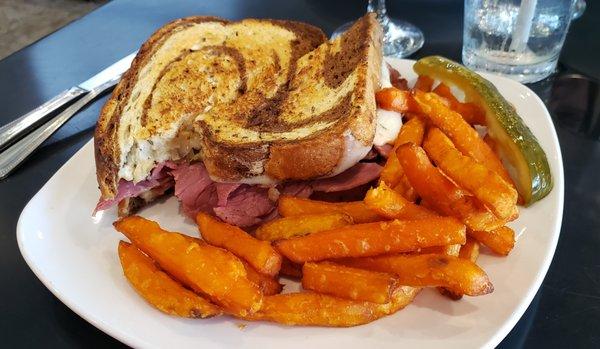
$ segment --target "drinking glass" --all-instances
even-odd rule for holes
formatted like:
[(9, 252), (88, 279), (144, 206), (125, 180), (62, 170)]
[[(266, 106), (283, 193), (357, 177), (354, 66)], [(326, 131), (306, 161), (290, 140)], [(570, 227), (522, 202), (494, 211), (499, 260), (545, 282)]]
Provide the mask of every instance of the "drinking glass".
[[(383, 29), (383, 52), (385, 56), (405, 57), (410, 55), (420, 49), (424, 43), (424, 37), (422, 31), (411, 23), (393, 18), (390, 18), (387, 14), (385, 0), (368, 0), (367, 12), (376, 12), (377, 18)], [(354, 22), (350, 22), (343, 25), (335, 30), (332, 36), (334, 38), (345, 32)]]
[(572, 19), (575, 20), (581, 17), (585, 11), (587, 5), (585, 0), (576, 0), (574, 7), (574, 11), (573, 14)]
[(486, 71), (506, 76), (524, 83), (536, 82), (547, 77), (555, 70), (557, 62), (574, 10), (575, 0), (465, 0), (462, 60), (464, 64), (473, 69)]

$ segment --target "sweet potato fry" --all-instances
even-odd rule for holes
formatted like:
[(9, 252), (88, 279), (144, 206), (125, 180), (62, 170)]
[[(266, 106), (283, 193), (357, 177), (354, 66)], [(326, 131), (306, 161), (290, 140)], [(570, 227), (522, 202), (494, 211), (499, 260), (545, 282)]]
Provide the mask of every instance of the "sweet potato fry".
[(337, 327), (347, 327), (365, 324), (399, 311), (411, 302), (421, 289), (402, 286), (397, 288), (392, 297), (392, 301), (385, 304), (380, 304), (369, 302), (354, 301), (312, 292), (291, 293), (265, 297), (264, 305), (259, 312), (243, 317), (248, 320), (258, 320), (271, 321), (288, 325), (320, 326)]
[(394, 192), (395, 191), (401, 195), (409, 201), (415, 203), (418, 198), (418, 194), (410, 184), (406, 175), (404, 173), (401, 180), (397, 185), (393, 187)]
[(162, 269), (186, 286), (199, 293), (207, 295), (211, 300), (224, 308), (230, 313), (244, 315), (257, 311), (262, 305), (262, 295), (257, 286), (248, 280), (246, 271), (241, 261), (228, 251), (203, 243), (198, 243), (178, 233), (169, 232), (162, 229), (157, 223), (138, 216), (130, 216), (120, 219), (114, 223), (115, 228), (129, 238), (134, 245), (158, 263)]
[(403, 125), (395, 142), (394, 147), (394, 152), (391, 152), (385, 164), (380, 176), (380, 181), (384, 182), (394, 188), (401, 185), (398, 189), (401, 194), (411, 201), (415, 201), (414, 192), (403, 172), (397, 157), (395, 151), (400, 145), (408, 143), (413, 143), (417, 145), (421, 144), (423, 139), (425, 128), (425, 123), (422, 117), (413, 118)]
[(281, 216), (287, 217), (311, 214), (317, 214), (341, 212), (346, 214), (353, 218), (354, 223), (361, 223), (374, 222), (384, 220), (384, 218), (375, 213), (366, 206), (363, 201), (347, 202), (338, 202), (334, 203), (300, 198), (287, 196), (283, 196), (279, 198), (278, 206), (278, 210)]
[(262, 294), (266, 296), (278, 294), (282, 291), (283, 285), (278, 282), (274, 277), (260, 273), (257, 271), (250, 265), (246, 262), (242, 260), (247, 274), (247, 278), (256, 285), (257, 285)]
[(419, 112), (418, 104), (415, 103), (413, 99), (410, 91), (402, 90), (392, 87), (382, 89), (376, 93), (375, 97), (376, 97), (377, 106), (382, 109), (394, 111), (401, 113), (412, 112)]
[(414, 97), (429, 120), (451, 138), (456, 146), (462, 153), (471, 157), (498, 174), (509, 183), (513, 184), (512, 180), (499, 158), (493, 151), (479, 136), (476, 130), (471, 127), (458, 113), (451, 110), (444, 104), (436, 94), (430, 93), (423, 93), (417, 91)]
[(437, 214), (423, 207), (410, 202), (401, 195), (387, 186), (385, 182), (381, 182), (378, 187), (369, 189), (364, 200), (365, 204), (371, 209), (380, 215), (390, 219), (404, 219), (415, 220), (439, 216)]
[(493, 287), (486, 273), (473, 262), (453, 256), (438, 254), (418, 254), (416, 255), (397, 255), (366, 258), (348, 258), (340, 260), (339, 263), (353, 267), (396, 274), (399, 284), (411, 286), (428, 287), (442, 286), (454, 292), (474, 296), (487, 294), (493, 292)]
[(280, 271), (280, 275), (295, 279), (299, 279), (302, 278), (302, 265), (300, 264), (295, 263), (284, 257), (282, 262), (282, 266)]
[(442, 82), (441, 82), (430, 92), (432, 92), (444, 98), (450, 102), (459, 102), (458, 100), (451, 91), (450, 87), (448, 86)]
[(420, 145), (423, 139), (425, 131), (426, 124), (424, 119), (420, 117), (414, 117), (404, 124), (401, 129), (394, 144), (394, 148), (407, 143), (413, 143), (417, 145)]
[(396, 280), (392, 274), (371, 271), (349, 267), (327, 262), (320, 263), (305, 263), (303, 267), (303, 272), (302, 285), (304, 289), (311, 290), (320, 293), (358, 301), (365, 301), (383, 304), (390, 302), (394, 290), (399, 286)]
[(467, 237), (467, 240), (465, 244), (461, 246), (459, 254), (459, 257), (474, 262), (476, 262), (479, 256), (479, 242), (474, 239), (470, 237)]
[(259, 272), (265, 274), (273, 276), (277, 274), (281, 266), (281, 255), (272, 247), (270, 243), (256, 239), (238, 227), (221, 222), (206, 213), (199, 212), (196, 219), (202, 238), (211, 245), (224, 248), (246, 261)]
[(495, 141), (496, 140), (493, 140), (489, 134), (485, 134), (484, 138), (483, 136), (483, 140), (496, 154), (497, 152), (497, 145)]
[(261, 240), (269, 241), (273, 241), (311, 234), (316, 232), (328, 230), (348, 225), (353, 224), (352, 217), (344, 213), (338, 212), (329, 213), (306, 215), (287, 217), (276, 219), (261, 225), (256, 231), (256, 237)]
[(400, 146), (397, 150), (397, 154), (403, 168), (411, 184), (421, 198), (434, 207), (440, 214), (456, 217), (474, 230), (491, 230), (502, 226), (505, 222), (496, 217), (479, 202), (474, 198), (458, 187), (441, 173), (439, 169), (433, 166), (423, 149), (412, 144), (407, 144)]
[[(242, 259), (238, 260), (243, 263), (243, 264), (247, 274), (247, 278), (258, 287), (261, 292), (265, 295), (272, 295), (280, 293), (283, 287), (275, 278), (269, 275), (264, 274), (260, 273), (253, 268), (249, 263)], [(184, 237), (199, 244), (207, 244), (206, 242), (199, 238), (187, 236)]]
[(419, 196), (411, 185), (403, 171), (395, 152), (391, 152), (385, 164), (380, 176), (380, 183), (386, 183), (410, 202), (415, 202)]
[(434, 81), (433, 79), (429, 77), (424, 75), (420, 75), (414, 85), (413, 89), (425, 92), (430, 92), (432, 89)]
[[(452, 245), (427, 247), (419, 250), (418, 254), (443, 254), (456, 257), (459, 256), (459, 252), (462, 245), (458, 244), (454, 244)], [(444, 287), (437, 287), (437, 289), (441, 294), (450, 298), (454, 300), (458, 300), (462, 298), (462, 294), (457, 293), (453, 292), (448, 289)]]
[(402, 178), (403, 174), (399, 161), (394, 151), (391, 151), (385, 163), (380, 175), (380, 182), (386, 182), (389, 186), (393, 187), (397, 186), (400, 182)]
[[(467, 242), (463, 245), (451, 245), (453, 246), (457, 246), (456, 254), (452, 254), (448, 253), (446, 254), (458, 256), (463, 259), (469, 260), (475, 264), (479, 254), (479, 243), (473, 239), (467, 236)], [(463, 297), (463, 293), (457, 293), (443, 287), (438, 287), (438, 290), (441, 294), (446, 296), (453, 300), (459, 300)]]
[(423, 248), (419, 251), (419, 254), (445, 254), (451, 256), (459, 256), (459, 252), (461, 248), (462, 244), (454, 244), (450, 245), (440, 246), (435, 246)]
[[(460, 250), (462, 245), (458, 244), (454, 244), (452, 245), (440, 246), (436, 246), (424, 248), (419, 251), (419, 254), (443, 254), (458, 257)], [(454, 300), (458, 300), (462, 298), (463, 295), (459, 293), (456, 293), (444, 287), (436, 287), (439, 293), (446, 296)]]
[(156, 308), (167, 314), (190, 318), (205, 318), (220, 315), (222, 312), (220, 308), (199, 295), (187, 289), (158, 268), (152, 259), (145, 255), (134, 246), (124, 241), (119, 241), (118, 252), (124, 274), (127, 279), (140, 296)]
[(515, 234), (513, 230), (506, 226), (505, 226), (489, 231), (475, 231), (469, 230), (468, 234), (477, 241), (491, 249), (494, 252), (500, 255), (505, 256), (509, 254), (515, 244)]
[(460, 114), (466, 122), (472, 125), (486, 125), (485, 112), (480, 107), (473, 103), (463, 103), (459, 102), (457, 103), (451, 103), (451, 108)]
[(299, 263), (311, 261), (317, 261), (334, 258), (371, 256), (389, 253), (414, 251), (424, 247), (454, 244), (463, 244), (466, 238), (464, 225), (450, 217), (438, 217), (420, 220), (406, 221), (397, 220), (385, 222), (378, 222), (353, 225), (286, 240), (281, 240), (275, 243), (276, 248), (285, 256), (294, 262)]
[[(491, 138), (491, 137), (488, 132), (483, 138), (483, 141), (495, 152), (493, 153), (499, 154), (499, 148), (495, 140)], [(517, 205), (524, 205), (524, 199), (521, 194), (520, 196), (519, 194), (517, 201)], [(511, 185), (514, 185), (514, 182), (512, 182)]]
[(432, 92), (447, 100), (450, 108), (460, 114), (464, 118), (466, 122), (472, 125), (476, 124), (479, 125), (485, 125), (485, 113), (480, 107), (473, 103), (463, 103), (458, 100), (452, 93), (450, 88), (446, 85), (444, 83), (440, 83)]
[(471, 158), (462, 154), (454, 145), (450, 139), (437, 128), (431, 128), (428, 132), (425, 140), (423, 146), (427, 153), (437, 166), (451, 179), (457, 184), (470, 192), (493, 212), (497, 216), (502, 219), (507, 219), (512, 217), (517, 209), (516, 205), (517, 201), (517, 191), (512, 185), (508, 183), (498, 174)]
[(457, 301), (462, 299), (464, 295), (462, 293), (458, 293), (451, 290), (447, 288), (443, 287), (438, 287), (436, 288), (440, 294), (452, 300)]

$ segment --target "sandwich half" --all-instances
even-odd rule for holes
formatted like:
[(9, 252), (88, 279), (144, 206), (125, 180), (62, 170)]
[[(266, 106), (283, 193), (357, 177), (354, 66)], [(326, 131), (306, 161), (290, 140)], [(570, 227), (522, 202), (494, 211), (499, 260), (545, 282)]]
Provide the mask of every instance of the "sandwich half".
[(377, 125), (375, 93), (379, 88), (382, 65), (381, 46), (381, 28), (372, 13), (361, 18), (341, 37), (328, 41), (322, 31), (307, 24), (285, 21), (249, 19), (233, 22), (211, 17), (191, 17), (175, 21), (158, 30), (142, 47), (132, 65), (101, 112), (95, 135), (95, 147), (97, 175), (101, 196), (97, 211), (119, 204), (119, 215), (127, 215), (173, 188), (186, 214), (193, 216), (199, 211), (206, 211), (238, 226), (251, 226), (273, 216), (277, 199), (280, 194), (308, 196), (316, 192), (340, 192), (368, 183), (379, 175), (380, 165), (362, 161), (372, 151)]

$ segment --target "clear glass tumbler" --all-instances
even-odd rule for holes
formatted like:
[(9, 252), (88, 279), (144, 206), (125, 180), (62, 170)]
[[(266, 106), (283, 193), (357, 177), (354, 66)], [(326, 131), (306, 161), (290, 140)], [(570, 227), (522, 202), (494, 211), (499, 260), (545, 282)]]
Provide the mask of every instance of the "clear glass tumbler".
[(535, 82), (544, 79), (554, 71), (574, 10), (575, 0), (465, 0), (462, 59), (464, 64), (472, 69), (491, 72), (525, 83)]

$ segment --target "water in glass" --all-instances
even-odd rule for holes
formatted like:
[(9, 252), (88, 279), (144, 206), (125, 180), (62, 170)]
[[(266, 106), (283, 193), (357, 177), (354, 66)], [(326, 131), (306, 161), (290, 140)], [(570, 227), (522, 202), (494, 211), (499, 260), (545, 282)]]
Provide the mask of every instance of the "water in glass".
[(509, 77), (522, 82), (533, 82), (541, 80), (549, 75), (554, 71), (572, 15), (574, 0), (465, 0), (463, 47), (463, 63), (472, 69), (492, 72)]

